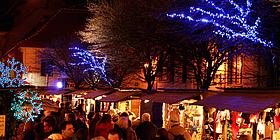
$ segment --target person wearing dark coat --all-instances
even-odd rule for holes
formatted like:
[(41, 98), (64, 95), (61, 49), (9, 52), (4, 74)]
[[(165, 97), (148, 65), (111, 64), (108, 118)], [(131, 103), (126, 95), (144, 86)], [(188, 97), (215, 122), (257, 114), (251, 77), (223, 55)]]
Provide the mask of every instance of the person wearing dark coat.
[(153, 140), (155, 138), (157, 131), (157, 127), (151, 122), (150, 118), (150, 114), (146, 113), (144, 113), (141, 118), (142, 120), (142, 121), (136, 129), (136, 133), (138, 138), (141, 140)]

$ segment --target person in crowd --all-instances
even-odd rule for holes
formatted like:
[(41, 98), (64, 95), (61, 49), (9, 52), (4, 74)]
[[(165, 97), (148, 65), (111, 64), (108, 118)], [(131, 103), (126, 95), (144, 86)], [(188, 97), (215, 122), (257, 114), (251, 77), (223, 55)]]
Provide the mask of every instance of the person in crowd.
[(77, 123), (75, 114), (72, 112), (68, 112), (70, 113), (66, 113), (65, 116), (64, 121), (72, 123), (74, 127), (75, 132), (76, 132), (81, 128), (83, 127), (81, 127), (82, 125)]
[(63, 139), (64, 140), (71, 140), (74, 133), (74, 128), (72, 123), (70, 122), (65, 122), (63, 123), (62, 124), (61, 128), (61, 132)]
[(170, 114), (170, 116), (171, 128), (167, 131), (169, 132), (169, 136), (168, 136), (170, 140), (179, 139), (181, 136), (182, 138), (180, 139), (191, 140), (191, 135), (181, 126), (180, 125), (180, 117), (179, 115), (180, 113), (178, 109), (174, 109)]
[(48, 136), (49, 136), (53, 133), (55, 132), (55, 123), (56, 125), (55, 119), (51, 116), (46, 117), (43, 121), (43, 133), (40, 137), (43, 139), (48, 138)]
[(113, 129), (112, 118), (111, 120), (111, 115), (107, 114), (104, 114), (100, 121), (97, 123), (94, 134), (94, 137), (100, 136), (104, 136), (102, 137), (107, 138), (108, 134), (111, 129)]
[(51, 134), (46, 140), (63, 140), (63, 138), (62, 134), (58, 133), (53, 133), (55, 134)]
[(157, 132), (156, 136), (154, 140), (169, 140), (168, 135), (168, 131), (167, 130), (163, 128), (159, 128), (157, 131)]
[(74, 134), (73, 139), (74, 140), (87, 140), (88, 138), (88, 132), (87, 128), (81, 128)]
[(117, 123), (117, 124), (114, 125), (114, 130), (119, 131), (119, 132), (121, 136), (124, 140), (137, 140), (137, 137), (135, 131), (130, 127), (129, 126), (128, 119), (129, 121), (128, 116), (124, 117), (123, 115), (122, 117), (120, 117)]
[(111, 109), (107, 111), (107, 114), (111, 115), (112, 117), (116, 115), (117, 113), (115, 109)]
[(132, 123), (130, 119), (129, 118), (129, 113), (125, 112), (122, 112), (120, 115), (120, 117), (126, 117), (128, 120), (129, 127), (133, 126), (132, 125)]
[(107, 140), (102, 136), (98, 136), (91, 139), (92, 140)]
[(15, 134), (15, 136), (13, 136), (12, 140), (22, 140), (24, 136), (24, 123), (20, 121), (20, 123), (19, 121), (16, 125), (16, 129), (14, 130)]
[(74, 125), (74, 128), (77, 130), (75, 132), (79, 130), (80, 129), (87, 129), (85, 115), (80, 113), (78, 110), (75, 110), (75, 114), (76, 118)]
[(134, 117), (132, 117), (132, 121), (130, 122), (132, 122), (132, 126), (131, 126), (133, 130), (137, 130), (136, 129), (140, 123), (141, 122), (140, 118)]
[(65, 114), (64, 121), (72, 122), (75, 121), (75, 114), (73, 112), (69, 112)]
[(101, 115), (97, 114), (95, 114), (89, 125), (89, 138), (93, 138), (94, 137), (94, 133), (95, 131), (96, 125), (102, 117)]
[(35, 130), (34, 132), (32, 125), (33, 127), (33, 122), (29, 121), (30, 122), (26, 122), (24, 126), (24, 133), (23, 140), (36, 140), (36, 135)]
[(153, 140), (155, 138), (157, 130), (157, 127), (151, 122), (150, 115), (149, 113), (144, 113), (141, 117), (142, 121), (136, 129), (136, 133), (138, 138), (141, 140)]
[(84, 104), (79, 104), (76, 108), (76, 109), (80, 114), (85, 115), (86, 115), (85, 111), (83, 109)]
[(109, 131), (108, 136), (108, 140), (122, 140), (122, 138), (119, 132), (119, 131), (113, 129)]
[(93, 119), (95, 115), (95, 113), (93, 112), (89, 112), (87, 116), (87, 120), (88, 118), (87, 122), (88, 126)]

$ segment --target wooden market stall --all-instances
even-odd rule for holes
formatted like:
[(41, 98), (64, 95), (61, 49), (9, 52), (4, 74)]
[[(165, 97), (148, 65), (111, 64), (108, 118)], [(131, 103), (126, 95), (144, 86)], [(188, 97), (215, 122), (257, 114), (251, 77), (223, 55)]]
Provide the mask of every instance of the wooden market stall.
[(118, 90), (114, 92), (113, 92), (110, 94), (104, 96), (100, 99), (98, 101), (102, 102), (101, 110), (104, 112), (108, 111), (110, 109), (116, 109), (120, 112), (128, 111), (129, 112), (133, 112), (137, 118), (139, 115), (140, 107), (139, 109), (140, 103), (139, 95), (140, 97), (142, 93), (142, 91), (140, 90)]
[(258, 139), (263, 138), (272, 139), (274, 133), (279, 133), (279, 121), (280, 115), (278, 103), (280, 103), (280, 90), (266, 89), (225, 89), (224, 91), (212, 96), (205, 98), (205, 99), (195, 103), (195, 104), (213, 108), (217, 109), (213, 115), (208, 117), (212, 119), (213, 127), (214, 139), (237, 139), (242, 136), (246, 135), (254, 139)]

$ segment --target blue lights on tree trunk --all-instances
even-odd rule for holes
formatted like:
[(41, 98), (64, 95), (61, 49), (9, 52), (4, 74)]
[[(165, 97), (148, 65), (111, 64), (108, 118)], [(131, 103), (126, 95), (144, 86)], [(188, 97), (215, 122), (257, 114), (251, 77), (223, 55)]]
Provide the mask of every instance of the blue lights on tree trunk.
[(94, 78), (97, 80), (94, 82), (99, 82), (99, 79), (103, 79), (105, 81), (110, 85), (111, 85), (111, 83), (108, 78), (106, 74), (106, 68), (105, 68), (107, 61), (107, 57), (105, 56), (101, 56), (99, 57), (92, 53), (88, 51), (77, 47), (74, 47), (69, 49), (73, 50), (73, 56), (79, 59), (79, 61), (71, 64), (74, 65), (79, 65), (82, 67), (83, 67), (84, 74), (88, 74), (95, 77)]

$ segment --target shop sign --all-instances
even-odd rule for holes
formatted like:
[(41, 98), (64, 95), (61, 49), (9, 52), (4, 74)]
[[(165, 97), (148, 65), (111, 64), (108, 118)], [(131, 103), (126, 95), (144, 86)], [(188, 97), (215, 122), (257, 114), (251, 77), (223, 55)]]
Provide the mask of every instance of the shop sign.
[(6, 115), (0, 115), (0, 137), (5, 137), (5, 119)]

